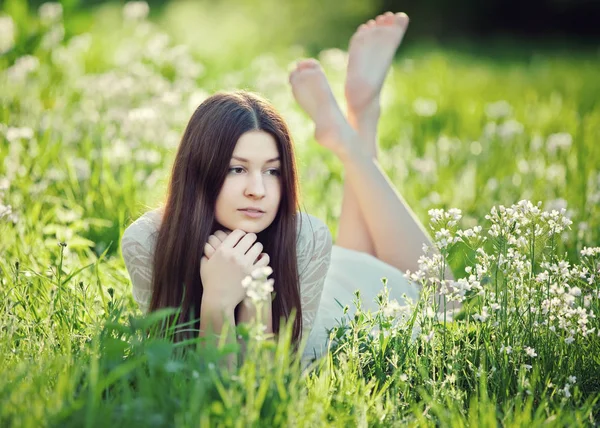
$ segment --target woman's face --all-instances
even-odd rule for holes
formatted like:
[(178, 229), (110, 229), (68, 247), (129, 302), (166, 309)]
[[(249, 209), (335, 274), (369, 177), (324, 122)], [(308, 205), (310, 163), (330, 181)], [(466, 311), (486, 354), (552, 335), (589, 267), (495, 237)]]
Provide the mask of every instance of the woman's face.
[(248, 233), (258, 233), (267, 228), (274, 220), (278, 211), (281, 198), (281, 177), (280, 170), (281, 166), (280, 157), (275, 139), (269, 134), (263, 131), (251, 131), (243, 134), (238, 140), (229, 165), (229, 170), (216, 202), (216, 220), (222, 226), (230, 230), (240, 229)]

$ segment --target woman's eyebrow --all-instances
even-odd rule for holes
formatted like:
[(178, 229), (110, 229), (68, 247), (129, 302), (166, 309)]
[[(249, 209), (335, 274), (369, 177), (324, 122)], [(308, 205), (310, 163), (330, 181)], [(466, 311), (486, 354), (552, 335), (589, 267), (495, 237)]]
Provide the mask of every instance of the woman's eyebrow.
[[(232, 156), (232, 159), (239, 160), (237, 161), (249, 163), (249, 160), (247, 159), (235, 156)], [(280, 159), (279, 155), (278, 157), (267, 160), (265, 163), (270, 163), (275, 162), (280, 160)]]

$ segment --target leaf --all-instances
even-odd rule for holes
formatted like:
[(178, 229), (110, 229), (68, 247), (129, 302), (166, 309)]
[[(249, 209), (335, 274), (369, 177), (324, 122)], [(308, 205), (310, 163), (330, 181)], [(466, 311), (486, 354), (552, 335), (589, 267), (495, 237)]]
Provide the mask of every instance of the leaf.
[(131, 318), (130, 322), (132, 327), (137, 330), (146, 330), (153, 326), (157, 326), (161, 321), (167, 321), (170, 316), (178, 313), (178, 309), (174, 308), (163, 308), (153, 311), (142, 317)]
[(150, 367), (157, 368), (164, 368), (164, 366), (171, 356), (173, 351), (173, 343), (169, 341), (161, 339), (155, 339), (147, 341), (145, 348), (145, 353), (147, 357)]

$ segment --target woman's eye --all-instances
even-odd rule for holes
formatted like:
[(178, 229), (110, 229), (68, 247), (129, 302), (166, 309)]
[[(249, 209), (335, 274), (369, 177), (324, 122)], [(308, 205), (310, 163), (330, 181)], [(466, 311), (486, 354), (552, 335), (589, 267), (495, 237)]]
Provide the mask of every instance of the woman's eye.
[(271, 174), (269, 175), (280, 176), (281, 172), (280, 169), (274, 168), (275, 169), (271, 169), (267, 170), (267, 173)]
[(229, 167), (229, 172), (235, 174), (239, 174), (243, 173), (244, 169), (241, 167), (231, 167), (230, 169)]

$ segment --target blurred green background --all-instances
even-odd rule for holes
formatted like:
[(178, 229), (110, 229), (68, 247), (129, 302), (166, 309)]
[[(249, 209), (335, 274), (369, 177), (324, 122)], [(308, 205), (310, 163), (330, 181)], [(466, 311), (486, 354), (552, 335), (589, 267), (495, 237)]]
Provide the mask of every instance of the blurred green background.
[[(0, 202), (18, 212), (46, 212), (46, 226), (33, 223), (27, 231), (55, 246), (55, 239), (78, 238), (79, 246), (98, 256), (110, 245), (110, 255), (117, 255), (121, 232), (130, 222), (162, 199), (176, 145), (194, 107), (213, 91), (241, 88), (257, 91), (270, 99), (290, 124), (297, 146), (305, 208), (328, 223), (335, 235), (340, 206), (343, 171), (339, 162), (312, 141), (312, 126), (292, 98), (286, 81), (289, 66), (300, 57), (318, 57), (324, 66), (339, 101), (343, 102), (345, 51), (349, 38), (359, 24), (387, 9), (407, 11), (412, 21), (385, 88), (380, 133), (381, 165), (424, 223), (430, 208), (455, 207), (464, 210), (466, 227), (481, 222), (493, 204), (511, 205), (524, 198), (547, 203), (546, 208), (566, 208), (576, 224), (565, 238), (571, 257), (584, 246), (600, 243), (600, 151), (596, 140), (600, 132), (600, 61), (593, 6), (581, 3), (533, 2), (522, 5), (494, 2), (404, 2), (348, 0), (344, 2), (252, 0), (150, 2), (149, 12), (146, 3), (63, 1), (59, 18), (40, 2), (4, 0), (1, 13), (10, 16), (12, 28), (1, 35), (8, 44), (0, 57), (2, 91), (0, 172), (11, 184)], [(31, 127), (31, 138), (9, 138), (10, 128)], [(64, 220), (65, 211), (80, 223)]]
[[(475, 0), (404, 0), (349, 0), (345, 1), (295, 0), (283, 2), (276, 0), (191, 0), (175, 1), (150, 0), (150, 19), (158, 23), (180, 42), (184, 42), (199, 52), (206, 53), (218, 52), (227, 58), (256, 52), (275, 51), (297, 44), (304, 46), (312, 53), (331, 47), (345, 48), (349, 38), (359, 24), (386, 10), (406, 12), (411, 18), (410, 30), (404, 44), (415, 42), (465, 48), (489, 55), (526, 54), (542, 49), (580, 50), (585, 49), (597, 50), (600, 37), (600, 2), (591, 0), (493, 0), (484, 2)], [(124, 2), (97, 0), (62, 0), (67, 34), (80, 33), (95, 25), (107, 27), (116, 19)], [(17, 18), (22, 27), (28, 18), (27, 10), (35, 12), (44, 1), (4, 0), (1, 4), (4, 11)]]

